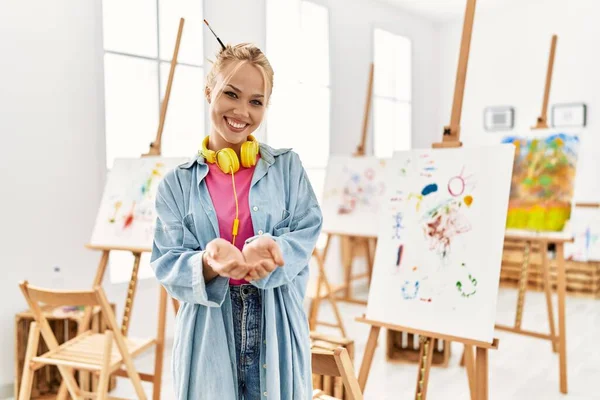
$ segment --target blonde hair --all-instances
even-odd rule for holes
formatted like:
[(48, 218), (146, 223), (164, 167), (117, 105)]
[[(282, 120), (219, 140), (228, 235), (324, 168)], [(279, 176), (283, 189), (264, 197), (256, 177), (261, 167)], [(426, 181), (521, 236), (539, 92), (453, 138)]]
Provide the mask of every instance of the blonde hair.
[(237, 62), (238, 64), (225, 80), (227, 82), (239, 68), (245, 63), (249, 63), (257, 67), (263, 76), (265, 87), (265, 95), (267, 104), (273, 89), (273, 78), (274, 72), (271, 65), (266, 57), (258, 47), (250, 43), (241, 43), (233, 46), (229, 44), (217, 54), (216, 60), (212, 63), (212, 67), (206, 78), (205, 91), (205, 95), (210, 99), (210, 93), (214, 88), (216, 84), (216, 76), (232, 63)]

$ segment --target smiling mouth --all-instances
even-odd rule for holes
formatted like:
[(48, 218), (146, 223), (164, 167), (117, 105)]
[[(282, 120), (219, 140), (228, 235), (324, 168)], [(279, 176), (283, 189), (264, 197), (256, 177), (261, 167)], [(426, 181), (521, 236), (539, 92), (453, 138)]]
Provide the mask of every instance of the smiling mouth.
[(224, 117), (225, 120), (228, 126), (232, 129), (236, 131), (240, 131), (246, 128), (249, 124), (226, 117)]

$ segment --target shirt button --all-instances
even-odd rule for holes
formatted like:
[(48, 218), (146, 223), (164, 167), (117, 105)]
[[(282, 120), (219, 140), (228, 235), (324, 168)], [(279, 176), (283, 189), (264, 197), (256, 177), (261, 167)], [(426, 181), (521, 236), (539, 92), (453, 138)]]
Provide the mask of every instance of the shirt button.
[(256, 206), (255, 205), (252, 209), (254, 210), (252, 211), (258, 211), (258, 207)]
[(262, 235), (264, 232), (261, 230), (259, 230), (258, 233), (258, 235)]
[(266, 397), (267, 397), (267, 393), (266, 391), (262, 394)]
[(266, 369), (267, 367), (267, 365), (265, 364), (263, 364), (263, 368)]

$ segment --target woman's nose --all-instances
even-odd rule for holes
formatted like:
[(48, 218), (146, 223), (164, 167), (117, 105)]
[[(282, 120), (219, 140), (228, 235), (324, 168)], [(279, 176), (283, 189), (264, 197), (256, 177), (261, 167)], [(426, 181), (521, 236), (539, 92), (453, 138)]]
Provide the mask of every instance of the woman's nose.
[(238, 106), (234, 108), (233, 113), (237, 115), (248, 117), (249, 115), (248, 109), (247, 106), (243, 105), (238, 105)]

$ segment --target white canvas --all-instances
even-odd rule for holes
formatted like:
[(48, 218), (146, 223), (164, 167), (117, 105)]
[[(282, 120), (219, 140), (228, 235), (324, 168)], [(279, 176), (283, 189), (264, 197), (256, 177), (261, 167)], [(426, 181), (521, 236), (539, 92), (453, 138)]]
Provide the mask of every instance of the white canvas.
[(576, 175), (574, 185), (574, 192), (573, 201), (576, 203), (600, 203), (600, 179), (597, 178), (600, 167), (600, 137), (595, 132), (589, 131), (585, 131), (579, 134), (581, 139), (577, 164)]
[(91, 244), (99, 246), (151, 249), (153, 240), (155, 221), (155, 198), (158, 185), (168, 171), (185, 162), (184, 158), (143, 157), (145, 158), (116, 159), (108, 176), (92, 236)]
[(332, 155), (329, 160), (327, 168), (322, 204), (323, 222), (323, 231), (329, 233), (335, 233), (359, 236), (369, 236), (376, 237), (378, 233), (378, 216), (383, 207), (382, 201), (385, 190), (384, 169), (386, 161), (373, 157), (357, 157), (337, 155)]
[(367, 318), (408, 328), (492, 343), (493, 339), (498, 289), (514, 152), (513, 144), (503, 144), (490, 147), (411, 151), (395, 153), (386, 170), (386, 209), (382, 211), (373, 275), (368, 299)]
[(594, 208), (579, 208), (575, 207), (572, 211), (568, 226), (565, 230), (573, 235), (574, 239), (574, 243), (565, 243), (565, 258), (568, 259), (585, 262), (590, 261), (600, 261), (600, 209)]

